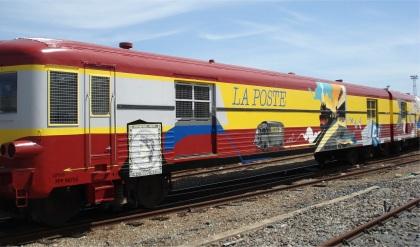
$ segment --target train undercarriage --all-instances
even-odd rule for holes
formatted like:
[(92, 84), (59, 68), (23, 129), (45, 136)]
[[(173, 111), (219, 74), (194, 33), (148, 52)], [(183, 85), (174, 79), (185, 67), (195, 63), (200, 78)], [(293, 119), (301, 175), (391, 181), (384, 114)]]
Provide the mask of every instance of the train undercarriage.
[[(62, 225), (85, 208), (102, 206), (114, 210), (121, 210), (124, 208), (143, 208), (152, 209), (160, 204), (164, 199), (171, 187), (170, 172), (166, 171), (164, 175), (154, 175), (137, 178), (131, 178), (123, 175), (121, 180), (113, 181), (113, 194), (107, 197), (112, 199), (96, 204), (91, 202), (89, 193), (89, 185), (79, 185), (60, 188), (56, 188), (51, 192), (47, 198), (39, 199), (32, 199), (27, 201), (27, 205), (17, 205), (15, 200), (3, 200), (1, 206), (3, 210), (0, 216), (5, 217), (23, 217), (45, 225), (54, 226)], [(397, 155), (404, 150), (407, 150), (414, 147), (418, 149), (419, 139), (411, 139), (392, 143), (384, 143), (375, 147), (369, 146), (339, 150), (314, 154), (315, 159), (321, 167), (326, 163), (333, 161), (337, 161), (352, 165), (368, 160), (374, 157), (382, 157), (392, 155)]]

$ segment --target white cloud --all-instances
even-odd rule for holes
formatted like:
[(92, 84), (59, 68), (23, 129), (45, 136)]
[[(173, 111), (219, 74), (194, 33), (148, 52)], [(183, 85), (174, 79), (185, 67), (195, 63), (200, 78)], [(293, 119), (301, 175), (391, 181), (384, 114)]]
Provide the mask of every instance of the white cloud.
[[(311, 17), (292, 10), (281, 7), (278, 7), (279, 11), (285, 14), (279, 17), (279, 21), (274, 24), (266, 24), (245, 20), (235, 20), (231, 23), (234, 28), (234, 31), (230, 31), (227, 33), (217, 33), (203, 32), (199, 34), (199, 37), (208, 40), (214, 41), (234, 39), (242, 38), (264, 34), (270, 34), (277, 33), (282, 30), (289, 29), (283, 24), (288, 23), (291, 25), (299, 25), (304, 23), (313, 22), (316, 20)], [(285, 41), (289, 38), (287, 35)]]
[(208, 8), (226, 3), (223, 1), (216, 1), (204, 0), (200, 1), (188, 0), (176, 1), (154, 0), (127, 0), (123, 1), (103, 0), (95, 0), (85, 1), (81, 0), (65, 1), (46, 0), (42, 1), (6, 1), (1, 1), (0, 15), (3, 19), (24, 21), (34, 23), (44, 23), (71, 28), (86, 29), (106, 29), (123, 27), (147, 22), (181, 14), (200, 9)]
[(102, 41), (101, 42), (107, 43), (110, 42), (118, 40), (116, 41), (121, 41), (128, 40), (133, 42), (136, 41), (142, 41), (151, 40), (172, 36), (181, 33), (185, 32), (188, 28), (177, 28), (175, 29), (156, 32), (152, 32), (140, 30), (130, 31), (121, 31), (114, 35), (108, 35), (100, 40)]
[[(286, 72), (290, 71), (317, 77), (369, 83), (381, 87), (388, 83), (403, 82), (401, 90), (408, 91), (411, 73), (419, 73), (420, 63), (420, 41), (418, 15), (408, 20), (408, 16), (386, 8), (371, 7), (360, 3), (354, 12), (346, 11), (334, 16), (334, 10), (343, 11), (341, 4), (333, 5), (325, 4), (326, 9), (318, 11), (283, 1), (221, 0), (130, 0), (117, 1), (105, 0), (74, 1), (44, 0), (0, 0), (0, 36), (10, 38), (16, 36), (38, 36), (78, 40), (113, 45), (120, 41), (135, 41), (159, 40), (169, 47), (174, 45), (168, 37), (183, 33), (177, 37), (184, 45), (168, 51), (176, 50), (178, 55), (197, 57), (212, 57), (218, 61)], [(198, 42), (194, 34), (201, 38), (203, 42)], [(266, 6), (272, 8), (266, 12)], [(233, 43), (238, 46), (232, 47)]]
[(262, 24), (254, 22), (247, 21), (241, 20), (237, 20), (233, 22), (238, 26), (232, 31), (225, 33), (221, 33), (217, 34), (213, 33), (200, 33), (199, 36), (200, 38), (208, 40), (215, 41), (234, 39), (242, 38), (259, 35), (273, 32), (278, 28), (271, 25)]
[[(339, 36), (335, 30), (321, 30), (316, 27), (309, 26), (298, 28), (292, 25), (270, 24), (272, 28), (268, 28), (263, 24), (256, 25), (250, 25), (245, 30), (250, 30), (264, 36), (257, 38), (262, 41), (258, 46), (249, 46), (233, 57), (231, 49), (225, 57), (226, 62), (236, 64), (284, 72), (292, 71), (304, 75), (327, 79), (343, 79), (350, 82), (382, 88), (389, 84), (395, 90), (411, 93), (409, 75), (413, 73), (419, 73), (420, 63), (420, 51), (415, 49), (420, 45), (420, 36), (411, 34), (409, 30), (396, 26), (381, 30), (374, 26), (362, 30), (348, 32), (342, 29)], [(240, 32), (235, 34), (239, 36)]]
[(281, 12), (282, 12), (289, 16), (289, 18), (284, 18), (287, 20), (291, 22), (296, 24), (301, 23), (314, 22), (315, 20), (315, 19), (306, 14), (303, 14), (299, 12), (284, 8), (279, 8)]
[(242, 38), (258, 35), (268, 32), (264, 30), (255, 30), (253, 31), (246, 31), (233, 33), (221, 34), (215, 34), (205, 33), (199, 34), (199, 38), (200, 37), (204, 39), (216, 41), (223, 40), (233, 39)]

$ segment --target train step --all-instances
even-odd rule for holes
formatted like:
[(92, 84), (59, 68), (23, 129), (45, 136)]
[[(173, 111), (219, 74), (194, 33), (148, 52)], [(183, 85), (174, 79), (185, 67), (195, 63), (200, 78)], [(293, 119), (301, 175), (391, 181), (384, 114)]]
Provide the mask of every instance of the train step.
[(92, 182), (96, 182), (106, 180), (110, 173), (110, 171), (95, 171), (91, 173), (92, 181)]
[(90, 185), (89, 184), (88, 193), (89, 202), (93, 204), (98, 204), (104, 202), (110, 202), (114, 200), (115, 196), (115, 187), (112, 181), (108, 181), (108, 182), (95, 183)]
[(27, 190), (23, 189), (17, 189), (16, 192), (15, 196), (16, 200), (16, 207), (20, 208), (27, 207), (28, 205), (28, 194)]

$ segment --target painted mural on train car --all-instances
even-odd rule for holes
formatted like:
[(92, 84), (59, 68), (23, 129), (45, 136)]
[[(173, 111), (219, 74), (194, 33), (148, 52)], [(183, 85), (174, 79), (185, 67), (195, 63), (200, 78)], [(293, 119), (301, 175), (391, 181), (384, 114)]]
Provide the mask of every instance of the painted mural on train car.
[[(378, 146), (389, 138), (389, 130), (387, 126), (381, 126), (378, 118), (366, 117), (365, 109), (348, 115), (346, 107), (347, 99), (346, 87), (344, 85), (322, 82), (316, 82), (314, 89), (300, 92), (297, 98), (290, 89), (275, 88), (247, 87), (236, 85), (232, 87), (232, 98), (224, 91), (223, 96), (224, 102), (228, 102), (228, 107), (234, 107), (242, 112), (250, 111), (254, 112), (264, 112), (264, 117), (261, 122), (255, 124), (253, 128), (255, 132), (253, 143), (258, 151), (271, 151), (300, 145), (304, 143), (316, 145), (318, 152), (327, 151), (355, 146), (366, 145)], [(313, 116), (318, 113), (317, 121), (305, 121), (309, 125), (296, 128), (290, 124), (297, 121), (289, 116), (282, 118), (284, 113), (296, 111), (296, 109), (308, 116)], [(238, 116), (243, 114), (238, 112), (234, 113), (229, 113), (227, 118), (226, 125), (245, 124)], [(357, 102), (363, 107), (366, 98), (361, 99), (357, 98)], [(247, 119), (247, 123), (254, 122), (258, 119)], [(298, 101), (304, 101), (303, 105), (296, 106)], [(230, 127), (225, 127), (227, 137)], [(317, 110), (312, 106), (319, 105)], [(301, 113), (298, 117), (304, 117)], [(381, 107), (386, 106), (382, 103)]]
[(416, 96), (414, 100), (413, 106), (414, 120), (414, 129), (413, 127), (414, 136), (419, 136), (420, 134), (420, 97), (418, 96)]
[(342, 85), (317, 82), (317, 86), (314, 92), (314, 99), (320, 102), (320, 113), (319, 118), (321, 131), (315, 140), (316, 146), (317, 144), (316, 152), (326, 151), (348, 147), (356, 143), (355, 136), (352, 132), (347, 129), (346, 116), (346, 88)]
[(265, 121), (258, 125), (256, 129), (255, 138), (254, 142), (257, 147), (262, 150), (266, 150), (273, 147), (282, 147), (284, 144), (284, 127), (283, 123), (274, 121)]

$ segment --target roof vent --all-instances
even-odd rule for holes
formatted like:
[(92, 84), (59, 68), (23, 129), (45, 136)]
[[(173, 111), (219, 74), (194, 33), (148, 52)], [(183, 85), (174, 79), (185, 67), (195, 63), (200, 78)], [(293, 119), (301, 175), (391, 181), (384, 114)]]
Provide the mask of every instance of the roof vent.
[(214, 64), (215, 62), (215, 60), (214, 59), (210, 59), (208, 62), (211, 64)]
[(123, 49), (127, 49), (127, 50), (132, 48), (133, 46), (134, 45), (130, 42), (120, 42), (119, 45), (119, 47)]
[(343, 79), (336, 79), (338, 80), (334, 80), (337, 82), (343, 82)]
[(289, 75), (295, 75), (295, 73), (293, 72), (288, 72)]

